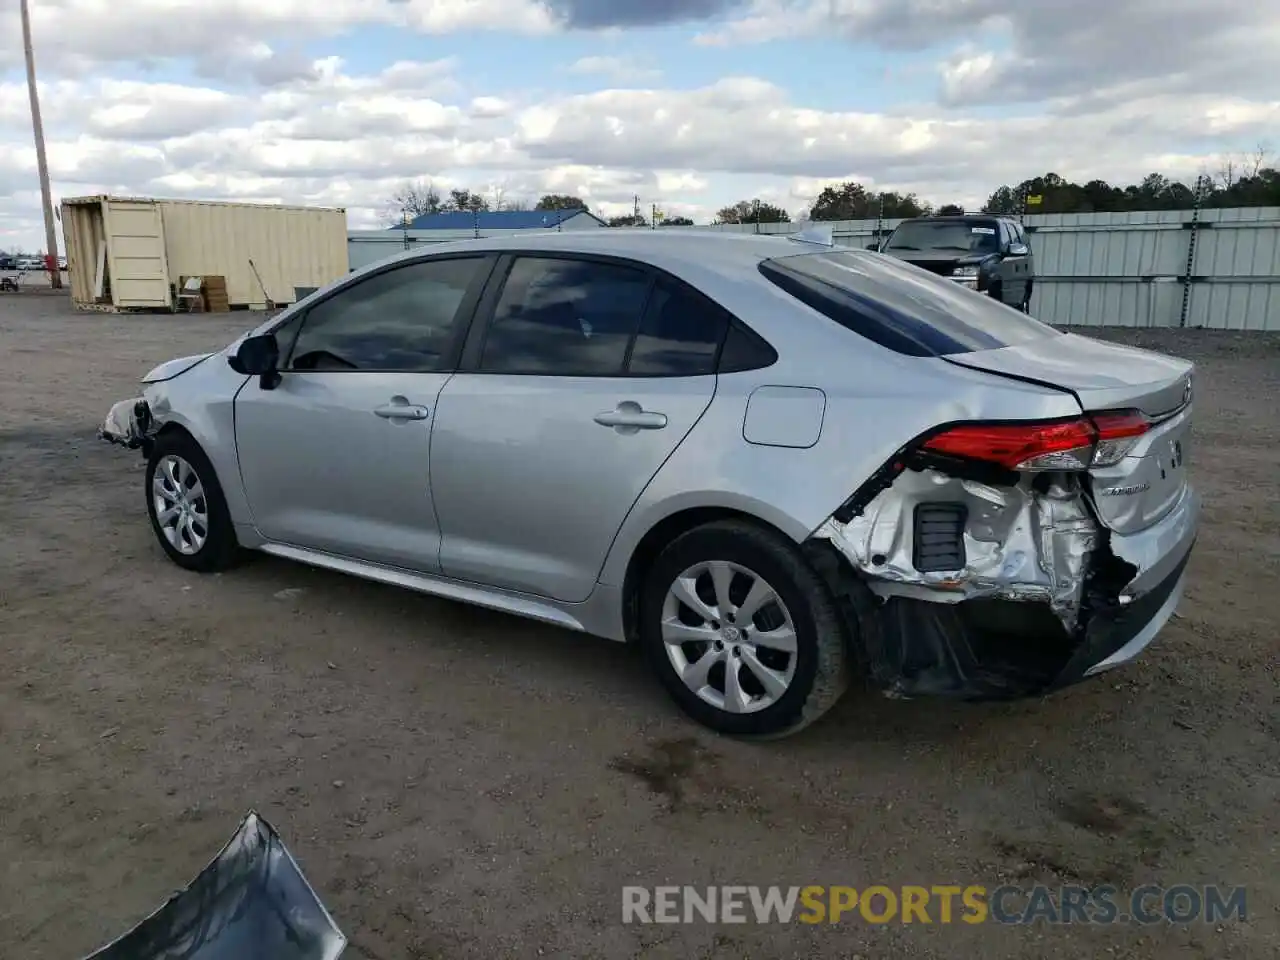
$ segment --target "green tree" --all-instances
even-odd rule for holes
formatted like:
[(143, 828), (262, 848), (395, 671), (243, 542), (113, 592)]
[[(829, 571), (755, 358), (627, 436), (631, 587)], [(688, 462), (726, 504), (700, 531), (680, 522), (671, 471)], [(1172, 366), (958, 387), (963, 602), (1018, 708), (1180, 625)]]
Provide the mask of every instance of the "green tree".
[(490, 208), (488, 201), (481, 195), (464, 188), (450, 190), (448, 199), (444, 203), (443, 209), (447, 211), (486, 211)]
[(812, 220), (856, 220), (875, 219), (881, 216), (887, 219), (916, 217), (928, 213), (931, 208), (914, 194), (900, 194), (896, 192), (871, 193), (854, 180), (825, 186), (819, 194), (808, 214)]
[(644, 216), (633, 214), (610, 217), (607, 222), (610, 227), (643, 227), (648, 226), (648, 222)]
[(694, 226), (694, 221), (688, 217), (678, 216), (666, 217), (659, 221), (659, 226)]
[(743, 200), (720, 209), (716, 216), (716, 223), (754, 224), (759, 223), (789, 223), (791, 219), (788, 213), (781, 207), (757, 199), (755, 200)]
[(536, 210), (545, 211), (574, 209), (589, 210), (589, 205), (578, 197), (573, 195), (548, 194), (541, 197), (535, 206)]

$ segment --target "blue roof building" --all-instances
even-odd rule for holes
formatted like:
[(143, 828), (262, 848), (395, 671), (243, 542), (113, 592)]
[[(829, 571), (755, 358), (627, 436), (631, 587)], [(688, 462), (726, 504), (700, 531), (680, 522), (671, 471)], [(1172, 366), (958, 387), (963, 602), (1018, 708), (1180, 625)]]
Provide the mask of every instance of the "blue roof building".
[[(587, 229), (608, 226), (603, 220), (583, 209), (565, 209), (561, 210), (499, 211), (481, 211), (477, 213), (466, 211), (453, 211), (422, 215), (411, 221), (407, 227), (411, 230), (471, 230), (477, 228), (482, 231), (509, 230)], [(403, 230), (402, 226), (398, 225), (389, 229), (398, 231)]]

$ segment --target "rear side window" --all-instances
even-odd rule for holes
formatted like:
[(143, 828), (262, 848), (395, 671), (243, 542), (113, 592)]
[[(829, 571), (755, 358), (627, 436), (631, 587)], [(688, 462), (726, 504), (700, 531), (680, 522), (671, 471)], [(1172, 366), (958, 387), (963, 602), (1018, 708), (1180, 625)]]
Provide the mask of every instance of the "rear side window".
[(592, 261), (521, 256), (516, 259), (506, 280), (487, 332), (480, 363), (481, 372), (570, 376), (622, 376), (629, 346), (642, 318), (652, 282), (648, 272), (619, 265)]
[(659, 281), (653, 290), (628, 363), (628, 372), (634, 376), (689, 376), (711, 374), (716, 371), (716, 356), (730, 324), (730, 318), (723, 310), (665, 281)]
[(994, 349), (1061, 335), (1059, 331), (986, 296), (961, 288), (950, 280), (890, 258), (855, 252), (834, 251), (791, 256), (763, 261), (758, 268), (767, 279), (793, 297), (847, 329), (893, 351), (910, 356), (935, 357)]

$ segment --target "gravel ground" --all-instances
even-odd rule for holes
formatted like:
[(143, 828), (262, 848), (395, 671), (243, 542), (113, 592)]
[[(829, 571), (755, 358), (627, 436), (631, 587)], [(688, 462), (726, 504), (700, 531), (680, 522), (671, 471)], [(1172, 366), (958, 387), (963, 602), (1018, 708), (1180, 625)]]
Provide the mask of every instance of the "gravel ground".
[[(126, 929), (199, 871), (252, 807), (277, 825), (361, 958), (708, 957), (1275, 957), (1280, 950), (1280, 765), (1276, 622), (1280, 561), (1280, 337), (1188, 331), (1107, 334), (1195, 359), (1201, 365), (1192, 468), (1206, 499), (1204, 525), (1182, 611), (1140, 663), (1043, 701), (994, 706), (891, 702), (853, 693), (822, 722), (794, 739), (759, 746), (713, 737), (675, 713), (632, 649), (264, 557), (226, 576), (189, 575), (165, 560), (144, 518), (141, 458), (93, 439), (101, 415), (156, 361), (222, 345), (254, 321), (249, 315), (130, 317), (72, 313), (61, 297), (31, 293), (0, 299), (0, 863), (0, 957), (77, 957)], [(1240, 884), (1248, 886), (1249, 921), (1213, 927), (921, 925), (621, 925), (622, 884), (1001, 884)]]

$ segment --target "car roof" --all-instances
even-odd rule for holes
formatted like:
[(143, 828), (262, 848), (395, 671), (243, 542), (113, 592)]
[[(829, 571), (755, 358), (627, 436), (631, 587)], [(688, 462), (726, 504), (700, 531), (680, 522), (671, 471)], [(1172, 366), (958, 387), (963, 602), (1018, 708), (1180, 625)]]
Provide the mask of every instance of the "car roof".
[(724, 233), (710, 230), (619, 228), (604, 228), (591, 230), (557, 231), (532, 231), (500, 237), (481, 238), (420, 245), (394, 258), (371, 266), (381, 268), (391, 262), (457, 253), (545, 252), (619, 257), (639, 261), (696, 282), (694, 274), (710, 272), (721, 275), (740, 275), (743, 270), (753, 270), (765, 259), (844, 248), (793, 239), (783, 235), (744, 233)]

